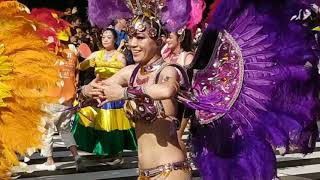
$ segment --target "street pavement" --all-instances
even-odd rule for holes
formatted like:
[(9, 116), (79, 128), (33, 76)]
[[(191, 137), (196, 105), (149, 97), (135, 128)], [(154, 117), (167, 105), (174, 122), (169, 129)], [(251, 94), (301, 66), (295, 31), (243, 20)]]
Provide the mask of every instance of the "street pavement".
[[(126, 151), (123, 154), (124, 164), (112, 165), (108, 165), (106, 162), (106, 158), (96, 156), (93, 154), (80, 151), (81, 156), (85, 157), (88, 170), (86, 173), (80, 173), (76, 172), (75, 165), (71, 153), (66, 148), (59, 135), (57, 133), (54, 137), (54, 157), (57, 167), (57, 171), (43, 171), (37, 170), (36, 165), (45, 162), (45, 158), (41, 157), (39, 153), (35, 153), (27, 163), (29, 167), (17, 167), (15, 170), (19, 176), (18, 179), (29, 180), (104, 180), (102, 179), (111, 180), (130, 180), (137, 179), (138, 161), (136, 152)], [(311, 180), (320, 179), (320, 140), (316, 145), (316, 149), (314, 153), (305, 156), (295, 153), (291, 153), (284, 156), (277, 155), (277, 159), (278, 175), (281, 180)], [(201, 179), (197, 170), (193, 165), (192, 175), (193, 173), (193, 179), (197, 180)], [(183, 139), (186, 140), (188, 136), (188, 132), (185, 132)]]

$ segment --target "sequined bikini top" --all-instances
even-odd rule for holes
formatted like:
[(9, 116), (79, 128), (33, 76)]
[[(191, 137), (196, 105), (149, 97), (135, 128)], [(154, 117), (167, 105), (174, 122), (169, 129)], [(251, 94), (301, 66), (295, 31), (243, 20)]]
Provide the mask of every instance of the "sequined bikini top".
[[(135, 98), (134, 100), (128, 100), (125, 102), (124, 109), (128, 118), (129, 119), (135, 122), (139, 120), (144, 120), (151, 123), (160, 118), (166, 118), (165, 111), (161, 101), (155, 101), (150, 97), (146, 95), (143, 95), (143, 96)], [(185, 71), (181, 66), (174, 64), (170, 64), (163, 62), (160, 67), (156, 70), (156, 75), (153, 82), (155, 84), (157, 84), (159, 80), (161, 71), (166, 67), (168, 66), (172, 66), (179, 70), (185, 83), (180, 86), (183, 87), (190, 87), (189, 80), (187, 75)], [(135, 81), (139, 70), (140, 70), (141, 66), (137, 65), (134, 70), (130, 78), (129, 83), (129, 87), (133, 87)]]

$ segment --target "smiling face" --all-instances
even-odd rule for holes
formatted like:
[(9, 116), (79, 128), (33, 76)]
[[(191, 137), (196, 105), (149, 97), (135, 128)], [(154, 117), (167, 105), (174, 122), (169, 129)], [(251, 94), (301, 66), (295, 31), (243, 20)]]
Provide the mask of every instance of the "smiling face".
[(142, 32), (139, 32), (135, 33), (135, 35), (130, 38), (129, 42), (129, 46), (131, 49), (133, 56), (134, 61), (138, 63), (145, 64), (146, 64), (152, 59), (160, 53), (160, 47), (157, 43), (155, 39), (151, 38), (146, 31)]
[(105, 30), (102, 36), (102, 43), (103, 47), (107, 50), (110, 50), (115, 49), (115, 45), (114, 47), (116, 41), (116, 37), (114, 35), (110, 30), (106, 30), (106, 32)]
[(180, 43), (178, 39), (178, 35), (175, 33), (171, 32), (168, 36), (166, 40), (167, 45), (168, 43), (168, 48), (173, 49), (174, 49), (179, 46), (179, 42)]
[(129, 48), (131, 49), (133, 56), (134, 61), (143, 65), (147, 64), (159, 59), (161, 56), (161, 38), (162, 37), (158, 36), (160, 30), (159, 24), (152, 20), (148, 17), (144, 16), (138, 16), (132, 21), (131, 21), (129, 33), (130, 38), (129, 39)]

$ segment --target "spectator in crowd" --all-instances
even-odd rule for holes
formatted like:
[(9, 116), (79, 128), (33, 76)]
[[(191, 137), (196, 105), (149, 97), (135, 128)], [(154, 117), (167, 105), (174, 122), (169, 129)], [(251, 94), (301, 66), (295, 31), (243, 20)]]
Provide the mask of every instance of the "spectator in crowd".
[(120, 48), (125, 55), (127, 60), (127, 65), (134, 64), (134, 62), (131, 51), (128, 50), (125, 45), (128, 40), (128, 37), (126, 33), (127, 27), (127, 23), (126, 19), (122, 18), (118, 18), (120, 19), (116, 19), (114, 23), (114, 29), (116, 30), (118, 39), (116, 43), (117, 46), (120, 46)]
[(128, 37), (126, 33), (127, 27), (127, 23), (125, 19), (121, 18), (122, 19), (116, 19), (114, 24), (114, 29), (116, 30), (118, 39), (117, 40), (116, 45), (119, 46), (122, 40), (128, 41)]

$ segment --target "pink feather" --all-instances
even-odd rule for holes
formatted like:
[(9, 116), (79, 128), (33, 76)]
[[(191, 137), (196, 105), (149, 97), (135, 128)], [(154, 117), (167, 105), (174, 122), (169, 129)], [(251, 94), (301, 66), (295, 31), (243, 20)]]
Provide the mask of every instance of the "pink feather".
[(187, 24), (187, 28), (189, 29), (193, 29), (197, 24), (201, 22), (202, 18), (202, 15), (205, 8), (205, 2), (202, 0), (191, 0), (191, 7), (190, 18)]

